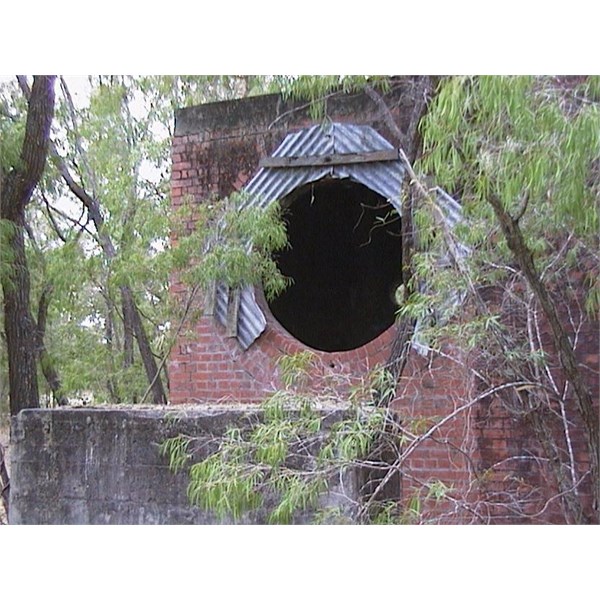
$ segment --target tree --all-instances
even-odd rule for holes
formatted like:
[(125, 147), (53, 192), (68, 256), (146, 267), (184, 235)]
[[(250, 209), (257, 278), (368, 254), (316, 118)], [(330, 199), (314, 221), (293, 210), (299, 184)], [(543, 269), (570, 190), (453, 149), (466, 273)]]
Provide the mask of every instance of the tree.
[[(12, 412), (39, 404), (36, 379), (36, 360), (56, 400), (82, 389), (92, 390), (96, 398), (127, 402), (145, 398), (149, 389), (154, 402), (164, 403), (169, 379), (165, 362), (169, 345), (192, 312), (192, 298), (178, 310), (168, 303), (168, 275), (174, 267), (188, 270), (192, 289), (220, 275), (230, 283), (270, 281), (274, 292), (286, 283), (278, 277), (268, 251), (283, 242), (275, 215), (239, 217), (226, 200), (199, 216), (207, 227), (180, 235), (176, 248), (169, 245), (168, 193), (170, 124), (174, 107), (254, 93), (268, 83), (295, 98), (308, 98), (325, 115), (329, 95), (346, 91), (364, 91), (379, 108), (409, 173), (403, 199), (403, 273), (398, 335), (385, 373), (374, 373), (360, 394), (369, 410), (357, 412), (357, 429), (337, 439), (352, 447), (368, 433), (364, 456), (350, 453), (327, 465), (335, 470), (347, 465), (376, 463), (386, 470), (385, 481), (400, 473), (417, 486), (403, 509), (440, 494), (446, 501), (485, 522), (484, 508), (501, 504), (522, 517), (544, 519), (544, 506), (561, 504), (567, 523), (598, 519), (584, 502), (586, 490), (598, 481), (598, 417), (580, 359), (580, 332), (598, 319), (598, 245), (598, 78), (416, 77), (415, 108), (408, 128), (400, 130), (379, 93), (394, 81), (377, 77), (103, 77), (90, 78), (90, 106), (76, 106), (63, 80), (55, 109), (51, 78), (19, 79), (23, 93), (1, 103), (3, 146), (0, 198), (5, 319)], [(399, 425), (387, 410), (397, 383), (401, 383), (418, 319), (419, 341), (428, 346), (431, 357), (444, 356), (444, 339), (457, 340), (477, 386), (472, 397), (454, 398), (457, 406), (440, 417), (444, 424), (483, 402), (494, 402), (530, 426), (538, 445), (531, 450), (539, 470), (552, 476), (557, 490), (539, 490), (539, 505), (531, 509), (516, 480), (503, 482), (509, 501), (489, 496), (477, 506), (442, 482), (420, 482), (407, 466), (412, 452), (429, 439), (443, 445), (439, 424), (425, 423), (413, 414)], [(442, 191), (461, 201), (465, 220), (452, 230), (445, 226), (433, 200)], [(365, 520), (377, 514), (385, 482), (378, 484), (360, 514)], [(260, 432), (242, 440), (251, 462), (266, 433)], [(482, 472), (473, 467), (472, 487), (483, 486), (498, 465), (488, 465)], [(579, 456), (574, 430), (581, 423), (591, 464)], [(241, 240), (258, 234), (257, 254), (249, 257)], [(291, 432), (289, 419), (272, 420), (270, 433)], [(582, 263), (588, 272), (580, 282), (572, 277)], [(49, 147), (51, 162), (42, 177), (43, 160)], [(53, 138), (48, 142), (53, 110), (55, 115)], [(261, 459), (253, 472), (267, 473)], [(448, 305), (451, 293), (464, 301)], [(193, 262), (198, 252), (204, 253), (202, 264)], [(440, 267), (440, 252), (451, 259)], [(273, 227), (276, 234), (270, 241), (264, 236)], [(278, 480), (265, 477), (264, 489)], [(378, 451), (385, 446), (387, 467)], [(233, 241), (226, 249), (221, 234)]]
[(40, 180), (46, 163), (55, 96), (54, 89), (55, 77), (50, 76), (35, 77), (28, 103), (27, 118), (19, 160), (11, 164), (2, 164), (0, 176), (0, 211), (3, 261), (2, 280), (4, 307), (4, 325), (8, 358), (11, 415), (25, 408), (39, 407), (39, 396), (37, 382), (38, 330), (30, 309), (30, 279), (25, 250), (25, 212), (34, 190)]
[[(31, 272), (31, 305), (42, 326), (39, 330), (42, 401), (61, 403), (65, 397), (91, 392), (97, 401), (136, 402), (148, 395), (154, 402), (165, 403), (169, 377), (165, 360), (171, 335), (168, 329), (179, 319), (168, 298), (168, 281), (172, 260), (169, 239), (170, 216), (169, 211), (170, 144), (174, 110), (179, 106), (244, 95), (260, 89), (262, 78), (217, 76), (195, 77), (166, 76), (150, 77), (101, 76), (89, 78), (89, 101), (74, 100), (64, 78), (60, 77), (50, 147), (48, 168), (26, 210), (25, 249)], [(31, 86), (25, 77), (18, 77), (19, 88), (5, 87), (3, 105), (3, 139), (16, 132)]]

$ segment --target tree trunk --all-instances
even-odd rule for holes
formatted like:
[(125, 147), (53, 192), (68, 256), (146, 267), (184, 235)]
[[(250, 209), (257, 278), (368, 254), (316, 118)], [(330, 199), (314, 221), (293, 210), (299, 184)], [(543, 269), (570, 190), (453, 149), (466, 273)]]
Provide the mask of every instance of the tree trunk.
[(125, 296), (121, 294), (122, 298), (121, 298), (123, 321), (124, 330), (123, 331), (123, 368), (127, 369), (133, 365), (134, 361), (133, 342), (134, 344), (133, 317), (130, 304), (126, 301)]
[[(405, 186), (402, 208), (401, 230), (402, 236), (402, 291), (401, 295), (402, 301), (406, 301), (415, 290), (413, 266), (413, 258), (416, 246), (416, 238), (413, 220), (414, 209), (413, 190), (409, 184)], [(397, 331), (386, 367), (397, 384), (406, 365), (416, 324), (416, 318), (402, 317), (397, 324)]]
[(113, 308), (109, 299), (105, 297), (106, 301), (105, 332), (105, 339), (109, 353), (110, 367), (110, 371), (107, 375), (106, 386), (110, 399), (112, 403), (119, 403), (120, 399), (116, 383), (113, 375), (115, 368), (114, 362), (113, 345)]
[(141, 320), (141, 316), (135, 303), (131, 289), (127, 286), (121, 286), (121, 293), (128, 312), (133, 320), (133, 328), (149, 383), (152, 387), (153, 402), (156, 404), (167, 404), (166, 396), (153, 353)]
[[(85, 189), (73, 179), (64, 161), (49, 138), (49, 124), (45, 139), (44, 162), (48, 149), (59, 172), (65, 182), (71, 191), (84, 205), (97, 230), (99, 242), (106, 257), (110, 260), (116, 258), (116, 252), (113, 242), (106, 232), (104, 218), (102, 214), (100, 205), (96, 197), (87, 193)], [(154, 402), (158, 404), (166, 404), (167, 402), (161, 379), (157, 376), (158, 372), (156, 361), (142, 323), (140, 314), (129, 286), (122, 286), (121, 291), (123, 302), (127, 307), (126, 313), (131, 316), (132, 323), (125, 323), (125, 329), (129, 328), (134, 332), (149, 382), (152, 386)], [(33, 97), (33, 88), (29, 90), (26, 80), (21, 77), (18, 82), (28, 100)], [(54, 97), (54, 90), (52, 86), (52, 109)], [(36, 397), (39, 406), (39, 400), (36, 387)]]
[[(439, 77), (430, 76), (417, 79), (412, 93), (413, 99), (413, 108), (407, 130), (404, 132), (398, 127), (390, 110), (381, 96), (372, 88), (367, 85), (365, 92), (380, 109), (385, 122), (395, 138), (395, 142), (403, 152), (411, 165), (421, 153), (422, 141), (419, 129), (419, 123), (425, 115), (431, 98), (434, 94), (439, 83)], [(415, 286), (412, 263), (417, 241), (413, 221), (414, 209), (414, 192), (409, 182), (404, 187), (401, 221), (402, 233), (402, 254), (401, 277), (403, 288), (402, 296), (405, 301), (413, 291)], [(406, 365), (416, 324), (416, 319), (404, 318), (397, 323), (397, 329), (386, 368), (397, 384)]]
[(51, 358), (45, 346), (45, 337), (47, 316), (52, 286), (46, 284), (41, 295), (38, 308), (37, 333), (38, 356), (43, 375), (51, 390), (54, 398), (58, 405), (63, 406), (67, 404), (67, 400), (63, 393), (59, 375), (54, 366)]
[(536, 269), (531, 251), (525, 241), (517, 218), (513, 218), (504, 208), (499, 198), (491, 194), (487, 200), (492, 207), (500, 224), (504, 237), (511, 252), (528, 282), (543, 312), (551, 327), (553, 342), (558, 353), (562, 369), (566, 379), (572, 384), (578, 407), (588, 434), (587, 439), (591, 464), (591, 477), (596, 511), (599, 510), (600, 487), (599, 470), (599, 430), (598, 417), (594, 409), (590, 392), (581, 374), (572, 345), (566, 332), (562, 325), (559, 315)]
[[(158, 369), (148, 338), (143, 327), (139, 310), (135, 302), (131, 288), (127, 284), (120, 287), (123, 305), (123, 314), (125, 331), (132, 330), (135, 336), (149, 382), (152, 383), (153, 398), (156, 404), (166, 404), (167, 402), (161, 379), (157, 377)], [(71, 191), (84, 205), (97, 230), (100, 245), (105, 255), (109, 261), (114, 259), (117, 254), (114, 244), (106, 232), (104, 219), (101, 212), (100, 205), (97, 199), (89, 195), (72, 177), (66, 165), (54, 146), (50, 146), (52, 157), (63, 179)], [(127, 318), (131, 318), (132, 322), (125, 322)]]
[(24, 237), (25, 209), (43, 173), (48, 150), (50, 129), (54, 108), (54, 76), (35, 77), (28, 101), (28, 110), (24, 140), (18, 166), (13, 167), (7, 175), (0, 177), (0, 217), (3, 221), (3, 247), (4, 261), (10, 268), (3, 272), (2, 282), (4, 301), (4, 320), (8, 357), (10, 400), (10, 413), (15, 416), (22, 408), (35, 408), (39, 406), (39, 395), (37, 377), (37, 327), (30, 310), (30, 277), (26, 259)]

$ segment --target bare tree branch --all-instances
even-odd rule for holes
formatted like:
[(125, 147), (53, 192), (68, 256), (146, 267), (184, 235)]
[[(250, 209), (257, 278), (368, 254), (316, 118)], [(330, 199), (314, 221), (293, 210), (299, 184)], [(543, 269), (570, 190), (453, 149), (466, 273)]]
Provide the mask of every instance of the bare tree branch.
[(494, 211), (501, 227), (508, 246), (528, 282), (550, 325), (562, 368), (567, 379), (572, 383), (580, 412), (588, 434), (587, 439), (592, 466), (591, 470), (596, 508), (597, 512), (600, 495), (599, 461), (600, 457), (599, 428), (597, 416), (593, 406), (590, 392), (580, 372), (571, 342), (563, 327), (555, 306), (550, 297), (537, 272), (531, 251), (527, 245), (518, 222), (513, 219), (503, 207), (501, 201), (491, 193), (487, 198)]

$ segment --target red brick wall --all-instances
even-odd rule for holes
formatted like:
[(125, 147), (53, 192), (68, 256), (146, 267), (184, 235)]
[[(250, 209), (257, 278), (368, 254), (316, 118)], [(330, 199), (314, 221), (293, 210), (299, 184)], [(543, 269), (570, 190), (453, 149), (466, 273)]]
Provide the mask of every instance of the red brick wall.
[[(283, 105), (278, 96), (266, 96), (231, 102), (212, 104), (183, 110), (179, 113), (172, 145), (172, 206), (175, 211), (185, 202), (200, 203), (213, 196), (224, 197), (242, 188), (257, 171), (260, 158), (271, 154), (288, 133), (315, 124), (305, 111), (296, 109), (292, 104)], [(307, 349), (283, 329), (273, 317), (265, 301), (261, 299), (262, 307), (268, 321), (267, 330), (245, 353), (235, 339), (226, 338), (220, 325), (211, 317), (202, 317), (188, 334), (175, 344), (170, 357), (170, 400), (174, 403), (203, 402), (258, 401), (280, 384), (274, 362), (283, 354)], [(392, 328), (365, 346), (349, 352), (329, 353), (315, 351), (319, 365), (316, 380), (322, 381), (322, 374), (330, 375), (338, 380), (349, 377), (358, 379), (376, 364), (386, 360), (393, 335)], [(363, 96), (350, 96), (328, 103), (329, 115), (337, 121), (372, 125), (383, 135), (392, 140), (374, 103)], [(408, 81), (388, 94), (388, 100), (401, 126), (406, 126)], [(185, 298), (186, 288), (174, 274), (170, 292), (181, 301)], [(188, 229), (197, 226), (193, 217), (187, 224)]]
[[(473, 424), (476, 435), (479, 459), (481, 509), (495, 522), (565, 523), (565, 513), (551, 466), (532, 412), (527, 413), (511, 394), (500, 393), (489, 397), (477, 404)], [(564, 406), (565, 424), (558, 399), (565, 389), (565, 382), (556, 351), (553, 345), (550, 325), (539, 311), (537, 316), (541, 343), (548, 356), (547, 363), (558, 391), (558, 396), (549, 386), (544, 401), (536, 410), (558, 450), (561, 460), (568, 464), (571, 452), (573, 457), (573, 472), (566, 473), (567, 480), (581, 481), (578, 494), (585, 515), (593, 516), (589, 453), (586, 432), (572, 390), (567, 389)], [(561, 274), (549, 289), (563, 326), (575, 347), (575, 353), (590, 391), (597, 412), (600, 393), (600, 367), (598, 357), (600, 343), (598, 322), (590, 317), (584, 310), (586, 284), (584, 280), (597, 268), (582, 256), (580, 265)], [(539, 380), (548, 386), (548, 381), (543, 375)], [(518, 295), (524, 292), (517, 286), (514, 291)], [(524, 330), (526, 322), (519, 324)]]
[[(433, 426), (440, 425), (431, 436), (417, 444), (403, 466), (403, 498), (407, 505), (415, 495), (420, 499), (422, 519), (428, 522), (453, 523), (466, 523), (477, 520), (465, 508), (468, 503), (473, 501), (476, 490), (474, 484), (478, 451), (471, 420), (475, 409), (471, 404), (475, 392), (470, 371), (466, 363), (463, 353), (449, 344), (443, 351), (445, 355), (433, 358), (419, 356), (416, 352), (412, 352), (399, 385), (398, 398), (393, 405), (398, 412), (406, 429), (413, 434), (422, 435)], [(434, 482), (440, 482), (448, 489), (447, 498), (437, 502), (433, 497), (427, 498), (429, 485)], [(405, 452), (410, 444), (404, 444)]]

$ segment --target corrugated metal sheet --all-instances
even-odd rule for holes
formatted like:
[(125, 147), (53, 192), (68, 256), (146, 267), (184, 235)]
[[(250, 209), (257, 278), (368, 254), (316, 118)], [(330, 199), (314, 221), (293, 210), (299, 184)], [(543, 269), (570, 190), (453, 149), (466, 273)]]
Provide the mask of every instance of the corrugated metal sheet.
[[(244, 350), (248, 349), (253, 342), (266, 329), (266, 319), (256, 301), (253, 287), (247, 286), (241, 292), (240, 304), (238, 316), (237, 331), (237, 338)], [(221, 324), (225, 325), (227, 321), (227, 311), (229, 299), (229, 288), (221, 283), (216, 290), (215, 315)]]
[(329, 155), (334, 153), (334, 131), (335, 125), (329, 127), (315, 126), (288, 135), (279, 147), (273, 152), (272, 156), (276, 157), (319, 156)]
[(334, 175), (340, 178), (349, 178), (362, 184), (376, 192), (392, 204), (399, 214), (401, 214), (401, 198), (402, 182), (404, 178), (405, 171), (399, 160), (394, 162), (388, 162), (370, 163), (351, 165), (342, 165), (334, 167)]
[(245, 189), (249, 196), (243, 208), (247, 206), (257, 206), (264, 208), (273, 202), (284, 197), (296, 189), (308, 183), (318, 180), (331, 174), (331, 167), (301, 167), (303, 168), (284, 169), (262, 168)]
[[(246, 205), (265, 207), (273, 201), (280, 199), (301, 186), (328, 176), (335, 178), (351, 178), (375, 191), (391, 202), (400, 211), (400, 193), (404, 170), (399, 160), (392, 162), (385, 162), (330, 166), (295, 167), (289, 169), (261, 168), (244, 190), (250, 195)], [(394, 150), (393, 146), (372, 128), (367, 126), (347, 125), (335, 123), (325, 129), (321, 126), (316, 126), (288, 135), (282, 143), (273, 153), (272, 157), (313, 157), (340, 154), (366, 153), (381, 150)]]
[[(349, 178), (366, 186), (388, 200), (401, 215), (401, 191), (405, 170), (400, 160), (394, 161), (303, 167), (275, 168), (262, 167), (244, 189), (249, 198), (243, 207), (254, 206), (264, 208), (273, 202), (282, 199), (294, 190), (306, 184), (326, 177), (339, 178)], [(393, 146), (371, 127), (333, 123), (326, 127), (316, 126), (289, 134), (273, 153), (272, 157), (318, 157), (336, 154), (368, 153), (383, 150), (394, 150)], [(266, 328), (266, 320), (255, 299), (254, 290), (248, 286), (242, 292), (238, 317), (237, 338), (244, 349), (248, 349)], [(451, 226), (460, 220), (460, 205), (440, 189), (437, 198)], [(218, 285), (215, 305), (217, 320), (226, 325), (229, 294), (227, 286)]]
[(450, 227), (454, 227), (458, 222), (462, 220), (462, 208), (460, 204), (446, 192), (441, 188), (437, 187), (433, 189), (436, 193), (436, 200), (438, 204), (442, 209), (445, 215), (446, 220)]

